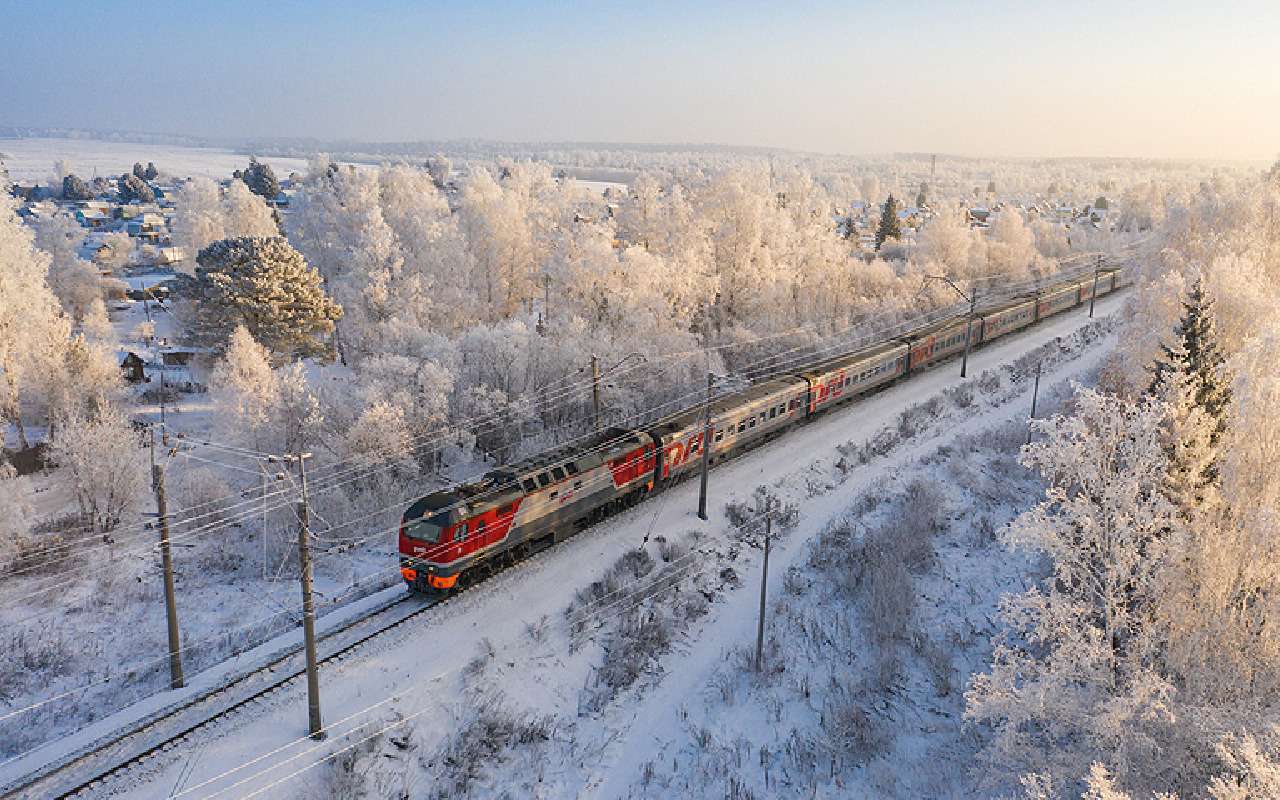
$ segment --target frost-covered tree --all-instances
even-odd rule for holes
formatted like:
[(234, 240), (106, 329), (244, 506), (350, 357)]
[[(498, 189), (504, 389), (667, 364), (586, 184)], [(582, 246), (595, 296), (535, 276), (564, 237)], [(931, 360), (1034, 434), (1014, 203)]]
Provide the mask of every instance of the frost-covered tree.
[(248, 329), (239, 324), (230, 335), (225, 352), (212, 371), (210, 378), (210, 391), (214, 401), (217, 423), (222, 435), (261, 451), (265, 445), (266, 431), (278, 402), (279, 390), (278, 379), (271, 366), (269, 352), (254, 340)]
[(174, 243), (193, 255), (214, 242), (223, 239), (247, 236), (261, 237), (279, 235), (270, 207), (241, 181), (232, 181), (224, 193), (213, 180), (205, 178), (194, 178), (182, 185), (176, 194), (174, 216), (171, 228)]
[(331, 352), (325, 339), (334, 331), (334, 322), (342, 317), (342, 308), (328, 297), (319, 274), (281, 237), (241, 237), (214, 242), (199, 253), (195, 278), (187, 284), (188, 319), (191, 335), (223, 345), (237, 326), (244, 325), (255, 339), (282, 357), (316, 356)]
[(140, 176), (128, 172), (119, 179), (117, 186), (121, 201), (128, 203), (151, 203), (155, 201), (154, 191)]
[(438, 189), (444, 189), (449, 183), (452, 171), (452, 166), (450, 160), (442, 154), (438, 153), (429, 158), (426, 163), (427, 170), (433, 182)]
[(140, 448), (141, 439), (118, 412), (104, 408), (88, 418), (70, 420), (60, 427), (52, 444), (50, 456), (57, 465), (66, 470), (81, 513), (97, 532), (108, 533), (118, 525), (126, 513), (135, 507), (146, 487), (146, 469)]
[(1229, 737), (1219, 745), (1219, 754), (1227, 768), (1222, 775), (1216, 776), (1208, 786), (1208, 794), (1214, 800), (1251, 800), (1280, 797), (1280, 727), (1273, 725), (1262, 738), (1249, 734)]
[(105, 304), (101, 298), (96, 298), (89, 306), (81, 320), (81, 330), (84, 335), (92, 340), (106, 344), (113, 344), (116, 338)]
[(1161, 344), (1162, 353), (1153, 366), (1153, 381), (1151, 390), (1156, 393), (1174, 372), (1184, 374), (1188, 383), (1192, 402), (1214, 421), (1212, 443), (1216, 444), (1227, 428), (1227, 413), (1230, 403), (1230, 380), (1224, 373), (1225, 357), (1218, 340), (1213, 303), (1205, 291), (1202, 281), (1197, 281), (1182, 304), (1183, 314), (1174, 331), (1174, 344)]
[(1051, 565), (1051, 576), (1025, 593), (1004, 598), (1001, 615), (1005, 630), (997, 636), (991, 672), (976, 675), (966, 697), (966, 717), (989, 723), (994, 733), (983, 754), (990, 762), (1015, 772), (1046, 771), (1061, 785), (1080, 778), (1093, 761), (1107, 760), (1122, 775), (1157, 783), (1159, 766), (1154, 759), (1162, 727), (1169, 722), (1172, 685), (1155, 669), (1157, 652), (1150, 623), (1160, 584), (1157, 577), (1164, 558), (1163, 537), (1178, 525), (1174, 509), (1159, 490), (1168, 466), (1160, 435), (1165, 410), (1149, 399), (1137, 405), (1084, 388), (1077, 392), (1075, 417), (1057, 416), (1034, 424), (1045, 438), (1024, 448), (1021, 462), (1041, 473), (1047, 484), (1045, 501), (1018, 517), (1001, 535), (1008, 545), (1044, 555)]
[(251, 157), (248, 167), (244, 170), (235, 172), (235, 177), (243, 181), (253, 193), (261, 197), (268, 202), (273, 202), (280, 192), (280, 185), (270, 165), (259, 161), (255, 157)]
[(897, 202), (891, 193), (882, 206), (880, 219), (875, 236), (875, 249), (879, 251), (887, 239), (901, 239), (901, 232)]
[(961, 210), (954, 208), (947, 208), (939, 211), (938, 215), (922, 228), (919, 238), (920, 250), (926, 258), (942, 264), (947, 275), (963, 278), (974, 275), (971, 263), (973, 250), (981, 244), (977, 234), (965, 223)]
[(89, 187), (82, 179), (72, 174), (65, 176), (62, 180), (61, 194), (64, 200), (79, 201), (85, 201), (93, 199), (93, 194)]
[(276, 435), (274, 452), (296, 453), (306, 451), (320, 441), (324, 419), (320, 401), (311, 387), (303, 363), (296, 361), (277, 370), (278, 403), (274, 416)]
[(73, 318), (81, 317), (92, 302), (103, 295), (103, 282), (97, 270), (79, 256), (79, 249), (84, 239), (85, 231), (69, 214), (57, 214), (42, 218), (35, 226), (35, 245), (51, 257), (47, 282), (60, 301), (65, 312)]
[(32, 232), (17, 219), (12, 200), (4, 199), (0, 201), (0, 418), (16, 427), (20, 445), (25, 448), (29, 445), (25, 425), (35, 409), (48, 401), (46, 378), (60, 364), (70, 333), (70, 324), (47, 283), (50, 258), (34, 247)]
[(1011, 206), (998, 213), (988, 232), (987, 243), (987, 268), (990, 274), (1017, 277), (1025, 276), (1035, 263), (1037, 254), (1034, 235), (1025, 222), (1020, 212)]
[(0, 574), (10, 568), (30, 538), (35, 521), (35, 512), (32, 493), (29, 482), (25, 479), (18, 477), (15, 469), (7, 463), (0, 462), (0, 508), (5, 508), (5, 513), (0, 515)]
[(104, 267), (118, 272), (131, 263), (135, 247), (134, 239), (122, 230), (102, 235), (98, 242), (98, 246), (93, 257), (95, 262)]

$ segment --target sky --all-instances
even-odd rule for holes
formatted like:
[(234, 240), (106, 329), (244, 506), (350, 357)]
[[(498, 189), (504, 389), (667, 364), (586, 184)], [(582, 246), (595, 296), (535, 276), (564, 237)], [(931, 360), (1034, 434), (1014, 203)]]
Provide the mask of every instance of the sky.
[(0, 2), (0, 125), (56, 126), (175, 133), (219, 138), (306, 137), (380, 142), (472, 138), (526, 142), (718, 143), (846, 154), (925, 152), (994, 156), (1094, 156), (1273, 160), (1280, 152), (1280, 2), (1022, 0), (1018, 2), (719, 2), (535, 3), (493, 2), (222, 0), (216, 3), (84, 2), (26, 3)]

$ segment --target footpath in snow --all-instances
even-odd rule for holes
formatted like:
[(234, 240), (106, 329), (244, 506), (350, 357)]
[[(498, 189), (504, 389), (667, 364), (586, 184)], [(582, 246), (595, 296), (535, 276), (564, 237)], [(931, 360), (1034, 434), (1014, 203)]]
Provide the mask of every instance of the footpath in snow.
[[(435, 612), (405, 625), (321, 675), (322, 708), (330, 736), (321, 744), (306, 738), (306, 690), (300, 682), (115, 782), (114, 788), (129, 797), (280, 797), (325, 795), (328, 765), (320, 759), (380, 731), (413, 731), (421, 749), (436, 746), (465, 714), (463, 697), (480, 673), (517, 706), (571, 720), (577, 717), (581, 690), (592, 674), (598, 647), (569, 648), (563, 615), (579, 591), (627, 552), (656, 537), (674, 539), (694, 530), (724, 537), (726, 503), (747, 500), (758, 485), (785, 483), (820, 461), (834, 462), (839, 444), (864, 440), (893, 421), (901, 410), (958, 384), (958, 364), (950, 362), (793, 430), (775, 442), (714, 469), (710, 482), (710, 523), (696, 519), (698, 482), (690, 481), (622, 514), (450, 601)], [(644, 690), (625, 694), (599, 715), (578, 717), (573, 730), (559, 729), (566, 756), (538, 766), (540, 796), (625, 797), (659, 744), (683, 729), (678, 715), (684, 699), (702, 686), (729, 646), (753, 641), (759, 574), (755, 570), (711, 606), (696, 633), (663, 660), (662, 679)], [(826, 493), (802, 499), (798, 526), (776, 550), (770, 571), (771, 593), (803, 548), (876, 474), (941, 443), (939, 435), (904, 445)], [(972, 376), (1009, 363), (1049, 341), (1068, 336), (1091, 323), (1083, 307), (976, 353), (969, 358)], [(1027, 398), (1017, 398), (954, 426), (947, 437), (990, 423), (994, 415), (1026, 414)], [(1095, 367), (1103, 348), (1099, 347), (1045, 376), (1056, 382)], [(1098, 302), (1099, 317), (1116, 312), (1126, 300), (1122, 294)]]

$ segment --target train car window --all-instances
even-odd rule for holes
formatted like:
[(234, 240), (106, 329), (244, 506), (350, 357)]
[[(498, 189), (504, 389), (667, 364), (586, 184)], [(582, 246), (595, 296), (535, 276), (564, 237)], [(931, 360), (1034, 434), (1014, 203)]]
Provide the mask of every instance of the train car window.
[(718, 443), (722, 441), (724, 434), (724, 430), (717, 430), (715, 433), (714, 441)]
[(777, 408), (775, 407), (769, 410), (769, 419), (774, 419), (777, 414)]
[(750, 420), (748, 424), (749, 429), (750, 428), (754, 428), (756, 425), (756, 418), (753, 416)]
[(700, 441), (691, 442), (688, 452), (691, 455), (695, 454), (699, 451), (700, 445)]
[(558, 490), (550, 493), (549, 496), (550, 499), (556, 499), (559, 493)]
[(566, 475), (564, 469), (558, 466), (551, 469), (551, 474), (554, 480), (558, 482), (565, 479)]
[(551, 482), (549, 474), (545, 472), (538, 475), (538, 481), (540, 486), (544, 487), (548, 486)]
[(486, 528), (486, 521), (482, 519), (476, 521), (475, 530), (475, 534), (478, 535), (482, 534)]
[(526, 492), (533, 492), (537, 490), (538, 486), (534, 479), (528, 478), (523, 480), (522, 486)]
[(574, 489), (579, 489), (582, 485), (582, 481), (580, 480), (575, 480), (574, 483)]
[(747, 420), (743, 419), (745, 420), (740, 421), (737, 429), (739, 433), (744, 433), (748, 426)]
[(468, 525), (464, 522), (457, 525), (455, 529), (454, 540), (461, 543), (467, 536)]
[(569, 462), (565, 464), (565, 468), (569, 475), (578, 475), (578, 468), (574, 462)]

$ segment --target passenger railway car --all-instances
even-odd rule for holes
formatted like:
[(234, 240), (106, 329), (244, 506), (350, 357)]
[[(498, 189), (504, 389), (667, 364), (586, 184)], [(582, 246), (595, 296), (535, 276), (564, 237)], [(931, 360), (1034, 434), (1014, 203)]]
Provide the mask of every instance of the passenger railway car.
[[(795, 424), (963, 351), (967, 344), (977, 346), (1084, 303), (1094, 295), (1094, 277), (1069, 279), (1034, 293), (978, 308), (974, 314), (948, 318), (906, 333), (891, 341), (797, 368), (792, 374), (773, 377), (710, 402), (710, 437), (707, 433), (706, 407), (701, 403), (656, 421), (642, 430), (612, 428), (574, 444), (548, 451), (488, 473), (480, 480), (425, 496), (408, 507), (400, 525), (399, 544), (402, 577), (412, 589), (423, 591), (448, 591), (511, 560), (566, 538), (584, 527), (698, 472), (705, 446), (715, 464), (783, 433)], [(1119, 269), (1104, 269), (1096, 276), (1099, 297), (1120, 287)]]

